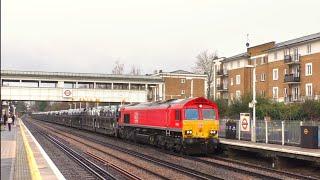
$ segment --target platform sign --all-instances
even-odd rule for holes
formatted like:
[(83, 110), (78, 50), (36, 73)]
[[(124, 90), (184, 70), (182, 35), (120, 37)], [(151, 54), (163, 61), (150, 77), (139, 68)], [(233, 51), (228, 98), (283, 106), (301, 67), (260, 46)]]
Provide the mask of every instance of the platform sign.
[(71, 98), (73, 96), (72, 89), (63, 89), (63, 97), (66, 98)]
[(240, 113), (240, 130), (243, 131), (249, 132), (250, 130), (250, 114), (248, 113)]

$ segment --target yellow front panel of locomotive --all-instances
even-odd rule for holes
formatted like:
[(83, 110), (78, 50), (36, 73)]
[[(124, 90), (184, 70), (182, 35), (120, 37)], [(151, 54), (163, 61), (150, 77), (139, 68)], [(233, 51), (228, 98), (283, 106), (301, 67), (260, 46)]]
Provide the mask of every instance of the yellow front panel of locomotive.
[[(184, 120), (183, 123), (182, 131), (183, 135), (183, 138), (217, 138), (218, 136), (218, 134), (213, 135), (211, 134), (210, 133), (211, 130), (217, 131), (218, 133), (219, 127), (219, 121), (215, 120)], [(193, 132), (191, 133), (190, 133), (191, 130)], [(189, 131), (189, 132), (188, 134), (187, 131)]]

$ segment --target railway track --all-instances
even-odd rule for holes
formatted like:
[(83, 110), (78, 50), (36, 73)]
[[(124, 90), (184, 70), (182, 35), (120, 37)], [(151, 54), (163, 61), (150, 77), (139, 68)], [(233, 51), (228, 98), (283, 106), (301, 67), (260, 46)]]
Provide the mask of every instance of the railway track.
[[(239, 161), (226, 158), (224, 158), (212, 155), (209, 155), (209, 157), (196, 157), (185, 155), (179, 154), (174, 152), (170, 152), (163, 150), (159, 150), (162, 152), (168, 153), (169, 154), (187, 159), (201, 163), (208, 164), (213, 166), (222, 167), (226, 169), (241, 173), (243, 173), (257, 177), (265, 179), (265, 178), (270, 179), (285, 179), (283, 178), (271, 177), (270, 175), (266, 175), (266, 172), (270, 174), (281, 176), (283, 176), (287, 178), (297, 179), (312, 180), (317, 180), (319, 179), (315, 177), (298, 174), (292, 173), (287, 171), (283, 171), (266, 167)], [(231, 165), (226, 165), (226, 163), (233, 164)], [(235, 167), (235, 166), (239, 166), (240, 167)]]
[(60, 141), (53, 137), (49, 135), (47, 135), (48, 139), (49, 140), (53, 143), (57, 145), (61, 150), (70, 156), (76, 161), (84, 167), (89, 171), (100, 179), (108, 179), (115, 180), (116, 178), (116, 177), (103, 169), (93, 162), (86, 158), (81, 155), (75, 151), (64, 144)]
[[(248, 168), (249, 167), (253, 169), (263, 170), (263, 171), (272, 173), (277, 174), (281, 174), (286, 176), (290, 178), (298, 179), (311, 180), (315, 180), (319, 179), (311, 176), (307, 176), (293, 173), (287, 171), (283, 171), (266, 167), (261, 166), (244, 162), (230, 159), (221, 157), (213, 156), (208, 157), (211, 159), (212, 159), (221, 161), (235, 164), (243, 166)], [(198, 158), (207, 163), (209, 162), (207, 161), (211, 162), (212, 161), (206, 160), (207, 158)]]
[(142, 179), (128, 171), (122, 168), (121, 167), (111, 163), (98, 156), (95, 155), (90, 152), (85, 152), (87, 155), (91, 157), (97, 161), (101, 162), (102, 163), (106, 166), (110, 167), (117, 171), (122, 173), (124, 175), (129, 179), (136, 180), (142, 180)]
[[(292, 173), (284, 171), (277, 170), (259, 166), (257, 166), (247, 163), (239, 162), (223, 158), (212, 158), (209, 160), (198, 158), (191, 157), (191, 159), (193, 159), (199, 162), (222, 167), (231, 170), (233, 170), (240, 173), (246, 173), (260, 178), (277, 179), (288, 179), (286, 178), (293, 179), (315, 180), (318, 178), (316, 178)], [(224, 164), (225, 163), (231, 164), (244, 167), (245, 168), (236, 167)], [(285, 178), (278, 177), (275, 177), (275, 175), (281, 176)], [(266, 173), (269, 173), (270, 175), (266, 175)], [(271, 175), (274, 175), (273, 178)]]
[[(162, 151), (172, 155), (180, 157), (194, 161), (201, 163), (208, 164), (214, 166), (222, 167), (226, 169), (241, 173), (243, 173), (257, 177), (265, 179), (265, 178), (272, 179), (282, 179), (284, 178), (271, 177), (270, 175), (266, 175), (266, 173), (281, 176), (288, 178), (296, 179), (313, 180), (317, 180), (319, 179), (315, 177), (298, 174), (293, 173), (286, 171), (279, 170), (261, 166), (244, 162), (239, 161), (212, 155), (207, 155), (210, 157), (196, 157), (185, 155), (179, 154), (174, 152)], [(227, 162), (230, 165), (226, 165)], [(233, 167), (235, 166), (240, 166), (238, 167)]]
[[(230, 170), (236, 172), (249, 175), (255, 177), (265, 179), (283, 179), (287, 178), (302, 179), (308, 179), (312, 180), (318, 178), (296, 174), (290, 172), (277, 170), (251, 164), (218, 157), (214, 156), (215, 157), (211, 156), (210, 159), (206, 158), (201, 158), (183, 155), (166, 151), (166, 153), (170, 153), (170, 154), (192, 160), (197, 162), (206, 164)], [(119, 146), (102, 141), (92, 138), (81, 135), (77, 133), (72, 132), (68, 132), (79, 137), (87, 139), (101, 145), (103, 145), (134, 156), (144, 160), (152, 162), (175, 170), (181, 173), (187, 174), (192, 177), (199, 179), (221, 179), (221, 178), (210, 175), (203, 173), (184, 167), (178, 167), (178, 165), (164, 161), (158, 159), (147, 155), (123, 148)]]
[(107, 180), (105, 179), (113, 180), (117, 179), (115, 176), (108, 172), (103, 169), (93, 162), (83, 156), (77, 152), (60, 141), (56, 138), (51, 135), (49, 135), (38, 129), (34, 129), (37, 133), (41, 135), (46, 139), (57, 146), (60, 150), (66, 154), (92, 174), (99, 179)]
[[(130, 155), (151, 163), (174, 170), (179, 173), (184, 174), (194, 179), (208, 180), (215, 179), (224, 179), (216, 176), (200, 172), (186, 167), (182, 166), (169, 162), (147, 155), (140, 153), (109, 143), (105, 142), (92, 138), (77, 134), (76, 135), (77, 137), (88, 140), (88, 141), (93, 142), (97, 144), (102, 145), (107, 147)], [(108, 154), (111, 154), (103, 150), (97, 148), (91, 145), (80, 140), (66, 135), (59, 132), (55, 129), (49, 129), (52, 131), (57, 134), (59, 134), (68, 138), (72, 139), (72, 140), (85, 145), (100, 152)], [(47, 130), (51, 127), (46, 126)], [(166, 179), (168, 178), (166, 178), (162, 176), (162, 178)], [(70, 133), (75, 134), (72, 132), (67, 132)]]

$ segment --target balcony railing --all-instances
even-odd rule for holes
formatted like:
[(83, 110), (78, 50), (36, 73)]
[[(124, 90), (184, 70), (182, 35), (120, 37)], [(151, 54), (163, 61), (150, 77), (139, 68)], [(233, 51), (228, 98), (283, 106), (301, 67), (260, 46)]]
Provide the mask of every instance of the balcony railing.
[(218, 91), (227, 91), (228, 89), (228, 87), (226, 86), (221, 85), (223, 84), (217, 84), (217, 86), (216, 86)]
[(298, 102), (302, 101), (302, 99), (299, 95), (295, 96), (291, 95), (286, 95), (288, 96), (284, 98), (284, 101), (287, 103), (294, 102)]
[(223, 70), (221, 69), (217, 71), (217, 75), (223, 76), (227, 76), (228, 75), (228, 71), (227, 70)]
[(295, 74), (286, 74), (284, 80), (285, 83), (295, 83), (300, 82), (300, 76), (299, 76)]
[(285, 55), (284, 58), (284, 62), (287, 64), (300, 63), (300, 54), (295, 54), (293, 55)]

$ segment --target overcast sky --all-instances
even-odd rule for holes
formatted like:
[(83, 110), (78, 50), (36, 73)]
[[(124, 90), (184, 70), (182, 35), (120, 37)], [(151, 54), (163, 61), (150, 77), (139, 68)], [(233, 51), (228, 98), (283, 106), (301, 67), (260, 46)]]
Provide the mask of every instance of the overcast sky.
[(178, 69), (191, 70), (194, 65), (198, 53), (206, 49), (217, 50), (220, 56), (231, 56), (245, 51), (246, 36), (248, 32), (251, 45), (273, 41), (279, 42), (320, 31), (320, 14), (319, 10), (320, 0), (156, 0), (38, 0), (1, 0), (1, 60), (2, 69), (27, 70), (59, 71), (74, 72), (110, 73), (116, 59), (126, 65), (127, 72), (132, 64), (141, 68), (144, 73), (150, 73), (157, 68), (166, 71), (172, 71)]

